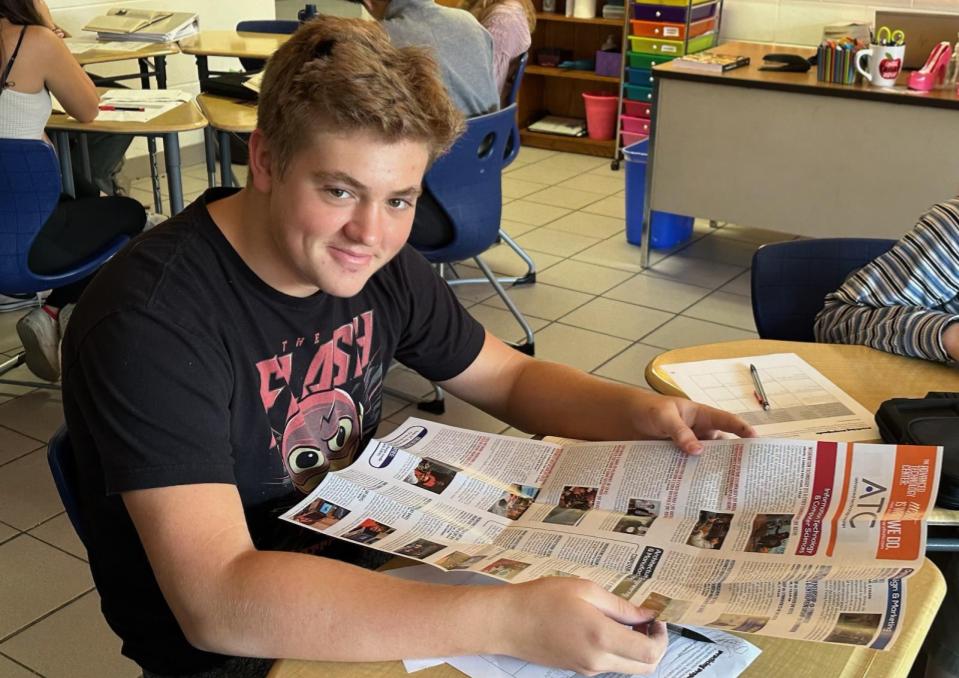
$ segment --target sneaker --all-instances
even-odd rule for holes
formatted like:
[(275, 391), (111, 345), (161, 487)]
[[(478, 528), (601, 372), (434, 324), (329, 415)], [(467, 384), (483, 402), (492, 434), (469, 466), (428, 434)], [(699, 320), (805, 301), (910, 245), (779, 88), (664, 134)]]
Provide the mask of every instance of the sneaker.
[(24, 348), (25, 353), (24, 357), (28, 368), (39, 378), (53, 382), (57, 381), (60, 377), (60, 365), (59, 352), (60, 334), (58, 322), (42, 309), (38, 308), (31, 311), (17, 322), (17, 332)]

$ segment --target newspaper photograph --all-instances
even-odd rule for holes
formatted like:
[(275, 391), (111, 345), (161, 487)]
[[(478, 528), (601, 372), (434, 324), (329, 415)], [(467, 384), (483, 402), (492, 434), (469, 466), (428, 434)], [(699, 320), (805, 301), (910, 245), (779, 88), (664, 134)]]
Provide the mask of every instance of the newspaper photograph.
[(687, 456), (669, 441), (556, 443), (475, 432), (411, 418), (383, 440), (373, 440), (350, 467), (331, 473), (282, 519), (316, 531), (452, 571), (464, 569), (516, 583), (547, 576), (583, 577), (656, 614), (661, 621), (715, 629), (884, 649), (894, 643), (906, 602), (903, 581), (922, 565), (925, 548), (925, 523), (938, 489), (941, 448), (789, 439), (742, 439), (707, 441), (701, 456)]

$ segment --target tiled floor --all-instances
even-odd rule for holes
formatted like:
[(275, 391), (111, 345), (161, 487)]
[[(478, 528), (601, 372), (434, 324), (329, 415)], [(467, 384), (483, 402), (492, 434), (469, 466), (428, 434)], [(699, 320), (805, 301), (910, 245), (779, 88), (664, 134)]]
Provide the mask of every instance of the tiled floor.
[[(692, 240), (670, 252), (654, 252), (652, 269), (641, 272), (638, 248), (628, 245), (624, 237), (624, 173), (609, 171), (608, 160), (524, 148), (504, 179), (504, 228), (534, 257), (538, 267), (538, 283), (509, 291), (536, 331), (537, 356), (570, 364), (608, 378), (644, 387), (644, 365), (662, 349), (756, 336), (750, 309), (748, 265), (756, 245), (792, 236), (729, 225), (716, 230), (699, 221)], [(55, 678), (138, 677), (139, 668), (119, 655), (119, 643), (103, 621), (81, 546), (65, 516), (46, 465), (44, 443), (62, 422), (61, 402), (57, 392), (0, 386), (0, 678), (40, 675)], [(488, 285), (456, 288), (461, 299), (490, 331), (508, 340), (520, 340), (522, 333)], [(491, 431), (520, 434), (504, 423), (450, 397), (443, 422)], [(521, 274), (524, 265), (504, 244), (489, 251), (485, 261), (502, 274)], [(18, 313), (0, 315), (0, 353), (11, 355), (19, 348), (14, 328)], [(384, 409), (384, 429), (420, 412), (404, 402), (388, 397)], [(407, 393), (427, 394), (429, 386), (416, 375), (401, 370), (391, 373), (390, 383)], [(184, 170), (184, 192), (189, 201), (205, 188), (205, 168), (199, 164)], [(133, 181), (131, 194), (147, 204), (152, 202), (148, 180)], [(460, 272), (472, 276), (479, 271), (460, 266)], [(246, 168), (236, 168), (241, 182)]]

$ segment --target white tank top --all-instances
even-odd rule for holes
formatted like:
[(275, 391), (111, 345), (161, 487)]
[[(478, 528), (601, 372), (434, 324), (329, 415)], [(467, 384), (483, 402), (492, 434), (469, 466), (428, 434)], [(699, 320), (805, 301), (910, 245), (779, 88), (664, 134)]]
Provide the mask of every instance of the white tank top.
[(0, 68), (0, 138), (33, 139), (43, 139), (43, 130), (52, 110), (51, 96), (45, 88), (33, 93), (18, 92), (6, 86), (8, 80), (12, 86), (9, 75), (14, 65), (27, 29), (25, 25), (21, 30), (14, 50), (7, 63)]

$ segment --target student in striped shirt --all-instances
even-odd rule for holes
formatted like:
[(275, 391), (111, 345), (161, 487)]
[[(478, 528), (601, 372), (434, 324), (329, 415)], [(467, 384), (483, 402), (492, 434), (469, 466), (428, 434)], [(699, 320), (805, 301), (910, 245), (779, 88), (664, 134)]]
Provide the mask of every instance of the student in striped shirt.
[(862, 344), (888, 352), (940, 362), (950, 362), (959, 359), (959, 221), (959, 196), (935, 205), (921, 217), (913, 230), (908, 233), (888, 252), (878, 257), (851, 275), (838, 290), (827, 295), (824, 307), (815, 320), (814, 331), (818, 342)]

